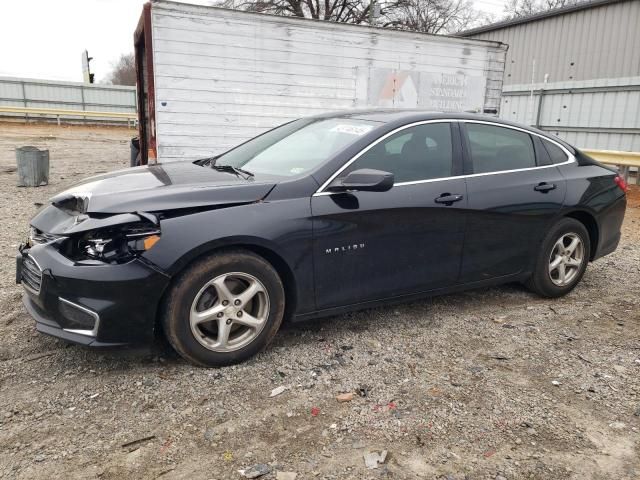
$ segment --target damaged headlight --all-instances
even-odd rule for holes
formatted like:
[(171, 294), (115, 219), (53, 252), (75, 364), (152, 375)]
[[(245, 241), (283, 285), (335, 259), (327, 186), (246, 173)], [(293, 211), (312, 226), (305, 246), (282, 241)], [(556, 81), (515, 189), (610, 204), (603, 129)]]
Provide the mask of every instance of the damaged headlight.
[(157, 226), (141, 225), (125, 225), (121, 226), (87, 232), (76, 240), (75, 257), (83, 257), (113, 263), (119, 263), (127, 261), (143, 252), (152, 248), (160, 239), (160, 230)]
[(31, 247), (35, 245), (46, 244), (51, 243), (63, 237), (59, 235), (52, 234), (44, 232), (32, 226), (31, 225), (29, 232), (27, 243), (28, 246)]

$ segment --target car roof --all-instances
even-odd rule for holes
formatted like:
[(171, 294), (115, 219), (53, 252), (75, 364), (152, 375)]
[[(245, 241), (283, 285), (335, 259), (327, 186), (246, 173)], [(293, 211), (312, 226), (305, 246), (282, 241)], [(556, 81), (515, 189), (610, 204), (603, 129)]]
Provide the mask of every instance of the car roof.
[(377, 109), (354, 109), (329, 112), (314, 116), (320, 118), (349, 118), (384, 123), (388, 123), (399, 120), (406, 119), (410, 119), (417, 116), (424, 120), (446, 116), (446, 112), (441, 112), (418, 109), (379, 108)]
[(404, 124), (429, 120), (447, 119), (450, 120), (473, 120), (492, 123), (499, 125), (511, 126), (526, 130), (551, 139), (562, 144), (573, 153), (575, 149), (563, 140), (548, 132), (514, 122), (497, 118), (493, 115), (462, 112), (446, 112), (421, 109), (388, 109), (381, 108), (377, 109), (358, 109), (330, 112), (314, 116), (316, 118), (342, 118), (355, 119), (386, 124), (392, 123), (400, 126)]

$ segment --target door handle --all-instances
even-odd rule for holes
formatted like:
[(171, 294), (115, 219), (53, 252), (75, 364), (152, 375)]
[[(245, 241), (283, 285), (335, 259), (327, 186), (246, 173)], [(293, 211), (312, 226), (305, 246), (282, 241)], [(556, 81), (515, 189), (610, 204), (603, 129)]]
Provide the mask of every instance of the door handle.
[(551, 184), (544, 182), (542, 182), (537, 185), (534, 188), (535, 191), (546, 193), (556, 188), (556, 184)]
[(435, 202), (440, 204), (444, 204), (448, 206), (463, 199), (463, 195), (457, 194), (453, 194), (445, 193), (434, 199)]

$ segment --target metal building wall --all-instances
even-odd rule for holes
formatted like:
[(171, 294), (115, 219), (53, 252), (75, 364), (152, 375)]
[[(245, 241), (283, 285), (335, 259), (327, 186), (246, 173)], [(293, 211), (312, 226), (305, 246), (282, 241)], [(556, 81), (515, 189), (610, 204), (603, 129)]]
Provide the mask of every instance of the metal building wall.
[(471, 38), (500, 41), (508, 44), (500, 117), (540, 128), (550, 132), (581, 148), (630, 151), (640, 151), (640, 0), (602, 1), (598, 4), (562, 14), (553, 14), (521, 23), (509, 24), (491, 31), (465, 34)]
[(500, 113), (502, 118), (534, 126), (554, 134), (581, 148), (640, 152), (640, 76), (615, 79), (604, 79), (528, 85), (511, 85), (504, 88)]
[[(90, 85), (78, 82), (65, 82), (7, 77), (0, 77), (0, 106), (9, 106), (33, 108), (51, 108), (55, 109), (136, 113), (136, 87), (103, 85), (94, 84)], [(1, 115), (16, 117), (25, 117), (25, 114), (16, 114), (4, 113)], [(82, 117), (64, 117), (67, 119), (82, 120)], [(29, 114), (29, 118), (33, 118), (33, 114)]]
[[(575, 81), (603, 78), (631, 77), (640, 75), (640, 0), (627, 0), (602, 5), (506, 27), (487, 32), (474, 34), (469, 38), (499, 41), (509, 45), (505, 69), (504, 86), (531, 83), (534, 74), (534, 82), (542, 82), (548, 73), (548, 82)], [(533, 64), (535, 58), (535, 73)]]

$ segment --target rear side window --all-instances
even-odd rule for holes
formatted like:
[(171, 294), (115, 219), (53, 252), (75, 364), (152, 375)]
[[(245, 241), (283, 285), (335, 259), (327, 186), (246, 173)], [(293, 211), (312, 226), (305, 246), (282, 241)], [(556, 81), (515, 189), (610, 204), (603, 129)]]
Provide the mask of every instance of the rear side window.
[(395, 183), (425, 180), (452, 176), (453, 148), (452, 143), (451, 128), (449, 123), (428, 123), (404, 129), (373, 146), (344, 171), (344, 175), (358, 169), (367, 168), (375, 169), (393, 173)]
[(559, 147), (555, 144), (547, 140), (543, 139), (542, 138), (542, 142), (549, 155), (551, 159), (552, 163), (557, 164), (567, 162), (568, 158), (565, 152)]
[(466, 123), (466, 129), (469, 140), (474, 173), (484, 173), (534, 167), (536, 166), (534, 146), (530, 135), (524, 132), (508, 128), (484, 124)]

